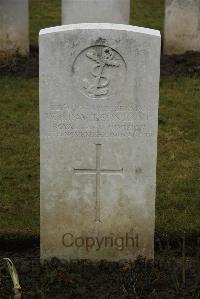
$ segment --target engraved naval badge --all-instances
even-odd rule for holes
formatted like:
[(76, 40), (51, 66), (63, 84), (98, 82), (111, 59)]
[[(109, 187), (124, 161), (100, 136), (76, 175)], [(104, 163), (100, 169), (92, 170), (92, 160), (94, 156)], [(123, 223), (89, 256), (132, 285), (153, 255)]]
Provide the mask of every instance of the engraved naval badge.
[(124, 84), (126, 72), (126, 65), (124, 60), (120, 54), (112, 48), (105, 46), (100, 45), (88, 48), (81, 52), (76, 59), (73, 65), (73, 78), (74, 86), (79, 88), (80, 92), (84, 95), (89, 98), (96, 99), (107, 99), (111, 96), (118, 93), (122, 88)]

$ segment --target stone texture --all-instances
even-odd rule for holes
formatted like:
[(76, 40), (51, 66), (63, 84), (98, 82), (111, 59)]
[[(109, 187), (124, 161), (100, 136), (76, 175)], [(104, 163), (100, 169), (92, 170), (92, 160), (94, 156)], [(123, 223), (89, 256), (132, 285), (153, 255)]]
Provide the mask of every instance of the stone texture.
[(41, 258), (45, 259), (54, 256), (64, 259), (81, 259), (118, 261), (122, 259), (133, 259), (139, 255), (153, 258), (155, 209), (157, 140), (159, 84), (160, 56), (160, 32), (153, 30), (125, 25), (103, 24), (78, 24), (45, 29), (40, 32), (40, 102), (41, 170)]
[(125, 24), (129, 24), (130, 8), (130, 0), (72, 0), (62, 0), (62, 24), (88, 23), (112, 23)]
[(13, 54), (18, 53), (22, 55), (27, 55), (29, 51), (29, 17), (28, 0), (0, 0), (0, 52), (2, 53)]
[(200, 51), (200, 0), (166, 0), (165, 15), (165, 31), (164, 50), (165, 54), (182, 54), (188, 51)]

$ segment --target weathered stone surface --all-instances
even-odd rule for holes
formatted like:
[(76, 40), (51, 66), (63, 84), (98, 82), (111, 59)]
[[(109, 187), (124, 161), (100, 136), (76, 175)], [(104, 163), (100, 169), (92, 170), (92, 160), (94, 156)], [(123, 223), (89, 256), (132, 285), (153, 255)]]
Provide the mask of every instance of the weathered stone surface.
[(164, 50), (165, 54), (182, 54), (188, 51), (200, 51), (200, 0), (166, 0), (165, 15), (165, 31)]
[(29, 52), (29, 17), (28, 0), (0, 0), (0, 53), (14, 54), (18, 53), (22, 55), (27, 55)]
[(72, 0), (62, 0), (62, 24), (88, 23), (112, 23), (125, 24), (129, 24), (130, 8), (130, 0)]
[(66, 259), (117, 260), (134, 258), (140, 254), (149, 258), (153, 257), (154, 236), (157, 136), (159, 86), (160, 36), (159, 31), (125, 25), (103, 24), (78, 24), (45, 29), (40, 32), (40, 116), (41, 138), (41, 255), (42, 259), (54, 256)]

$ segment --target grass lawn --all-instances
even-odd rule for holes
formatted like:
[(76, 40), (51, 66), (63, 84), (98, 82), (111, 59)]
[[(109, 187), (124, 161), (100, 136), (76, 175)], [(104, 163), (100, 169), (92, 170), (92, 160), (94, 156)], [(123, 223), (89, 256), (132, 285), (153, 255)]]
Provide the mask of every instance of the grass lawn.
[[(200, 203), (198, 199), (199, 193), (198, 169), (199, 147), (199, 126), (198, 122), (199, 112), (200, 82), (199, 77), (195, 76), (165, 76), (161, 77), (160, 94), (159, 125), (158, 154), (157, 188), (156, 209), (156, 235), (163, 235), (168, 234), (172, 236), (180, 235), (184, 231), (189, 235), (197, 235), (200, 231), (200, 221), (199, 217)], [(0, 151), (1, 155), (0, 216), (0, 235), (18, 234), (27, 235), (39, 235), (39, 134), (38, 111), (38, 78), (26, 79), (18, 77), (8, 76), (0, 78), (0, 115), (1, 137)], [(37, 46), (37, 39), (38, 31), (42, 28), (60, 24), (60, 0), (30, 0), (30, 38), (32, 46)], [(162, 31), (163, 25), (164, 0), (136, 0), (132, 6), (131, 23), (158, 29)]]
[(15, 233), (23, 233), (38, 234), (39, 230), (39, 150), (38, 97), (38, 79), (25, 79), (11, 78), (7, 77), (0, 80), (1, 100), (0, 106), (1, 140), (1, 187), (0, 192), (1, 196), (0, 207), (0, 234)]
[(189, 235), (197, 235), (200, 231), (200, 219), (199, 214), (200, 208), (199, 193), (200, 195), (199, 166), (200, 133), (199, 128), (199, 112), (200, 82), (199, 77), (181, 77), (177, 78), (172, 76), (161, 78), (160, 93), (159, 126), (158, 151), (157, 182), (156, 215), (156, 231), (160, 234), (167, 233), (171, 235), (175, 234), (177, 235), (185, 231)]

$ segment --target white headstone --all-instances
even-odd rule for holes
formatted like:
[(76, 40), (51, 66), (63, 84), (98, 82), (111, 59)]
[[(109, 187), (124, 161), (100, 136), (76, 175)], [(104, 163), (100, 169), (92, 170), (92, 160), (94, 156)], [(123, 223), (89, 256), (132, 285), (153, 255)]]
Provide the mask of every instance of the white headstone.
[(195, 51), (200, 52), (200, 0), (166, 0), (165, 15), (165, 31), (164, 50), (165, 54), (182, 54), (188, 51)]
[(112, 23), (125, 24), (129, 24), (130, 8), (130, 0), (62, 0), (62, 24), (89, 23)]
[(125, 25), (103, 24), (80, 24), (57, 27), (41, 30), (40, 35), (40, 115), (41, 137), (41, 255), (42, 259), (54, 256), (64, 259), (84, 259), (97, 260), (106, 259), (111, 261), (123, 259), (132, 259), (140, 255), (153, 258), (154, 234), (157, 142), (160, 54), (160, 32), (153, 30)]
[(14, 54), (18, 53), (22, 55), (27, 55), (29, 52), (29, 17), (28, 0), (0, 0), (0, 53)]

